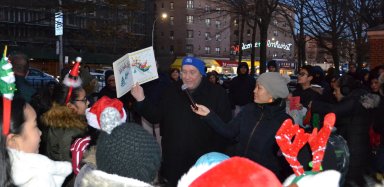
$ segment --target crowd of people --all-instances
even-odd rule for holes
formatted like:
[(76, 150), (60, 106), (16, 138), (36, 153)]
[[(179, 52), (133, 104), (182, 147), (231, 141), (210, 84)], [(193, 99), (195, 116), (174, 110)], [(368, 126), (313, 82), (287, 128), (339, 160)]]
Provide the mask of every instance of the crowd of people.
[[(105, 87), (95, 94), (95, 83), (87, 70), (80, 67), (80, 59), (58, 84), (48, 84), (44, 89), (36, 90), (25, 79), (29, 65), (26, 56), (22, 54), (13, 54), (9, 57), (16, 79), (16, 92), (12, 102), (9, 132), (1, 134), (0, 149), (0, 186), (202, 186), (220, 186), (224, 184), (238, 186), (367, 186), (366, 176), (374, 176), (378, 183), (384, 178), (384, 66), (377, 67), (369, 71), (357, 69), (355, 64), (350, 64), (348, 73), (340, 76), (330, 69), (325, 73), (320, 67), (305, 65), (299, 70), (297, 85), (293, 92), (288, 89), (289, 77), (280, 75), (276, 62), (268, 62), (268, 72), (262, 74), (256, 79), (250, 75), (247, 63), (239, 63), (236, 76), (226, 86), (221, 83), (216, 71), (206, 72), (205, 64), (200, 58), (188, 57), (183, 58), (181, 69), (171, 69), (168, 74), (159, 71), (159, 79), (142, 85), (136, 84), (129, 93), (120, 98), (116, 97), (115, 78), (112, 71), (105, 71)], [(0, 115), (1, 130), (4, 128), (4, 117)], [(1, 114), (6, 110), (1, 101)], [(311, 155), (321, 155), (315, 158)]]

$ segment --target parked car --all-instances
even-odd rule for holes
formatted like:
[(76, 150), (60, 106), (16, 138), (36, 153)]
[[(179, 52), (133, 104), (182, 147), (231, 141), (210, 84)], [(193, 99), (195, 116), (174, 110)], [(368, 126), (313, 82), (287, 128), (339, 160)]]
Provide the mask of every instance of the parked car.
[(105, 78), (104, 74), (95, 72), (90, 72), (91, 75), (95, 77), (98, 81), (98, 88), (97, 92), (99, 92), (105, 85)]
[(33, 87), (38, 88), (42, 87), (48, 83), (51, 82), (58, 83), (58, 80), (52, 75), (46, 73), (38, 69), (33, 68), (29, 68), (29, 71), (27, 77), (26, 75), (26, 79)]

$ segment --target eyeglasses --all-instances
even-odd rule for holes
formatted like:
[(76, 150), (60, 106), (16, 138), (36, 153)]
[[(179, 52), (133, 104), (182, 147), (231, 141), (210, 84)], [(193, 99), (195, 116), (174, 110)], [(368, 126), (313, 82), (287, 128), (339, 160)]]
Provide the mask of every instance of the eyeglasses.
[(88, 100), (85, 96), (83, 99), (77, 99), (73, 101), (81, 101), (85, 103), (86, 104)]
[(304, 76), (309, 74), (303, 72), (298, 74), (300, 75), (298, 76)]

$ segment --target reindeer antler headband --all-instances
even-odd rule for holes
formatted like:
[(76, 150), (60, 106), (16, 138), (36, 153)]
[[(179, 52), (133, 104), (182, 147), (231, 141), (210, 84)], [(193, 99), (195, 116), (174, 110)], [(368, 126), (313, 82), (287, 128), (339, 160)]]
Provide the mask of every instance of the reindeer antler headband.
[[(296, 176), (300, 176), (305, 175), (303, 167), (298, 160), (297, 156), (301, 148), (308, 142), (310, 146), (312, 153), (312, 172), (321, 172), (321, 163), (323, 159), (327, 142), (332, 130), (336, 120), (336, 117), (334, 113), (330, 113), (325, 116), (323, 128), (318, 132), (317, 128), (314, 129), (311, 134), (305, 133), (304, 130), (299, 127), (299, 125), (294, 125), (290, 119), (285, 120), (280, 128), (277, 132), (275, 137), (278, 144), (283, 154), (293, 170)], [(293, 137), (295, 137), (293, 141), (292, 140)]]
[(14, 73), (13, 73), (11, 64), (6, 56), (7, 50), (7, 46), (5, 46), (5, 47), (2, 59), (0, 61), (0, 91), (3, 95), (3, 127), (2, 132), (5, 136), (9, 134), (10, 125), (11, 111), (11, 104), (13, 99), (14, 93), (16, 90)]

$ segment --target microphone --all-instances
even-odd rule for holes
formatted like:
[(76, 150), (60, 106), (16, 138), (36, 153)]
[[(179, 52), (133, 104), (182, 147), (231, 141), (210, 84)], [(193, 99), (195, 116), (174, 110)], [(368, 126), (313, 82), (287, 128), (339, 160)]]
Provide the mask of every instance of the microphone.
[(196, 106), (196, 102), (195, 102), (187, 88), (189, 87), (185, 84), (183, 84), (181, 88), (183, 92), (184, 91), (186, 93), (191, 104), (194, 109), (196, 110), (199, 108)]

